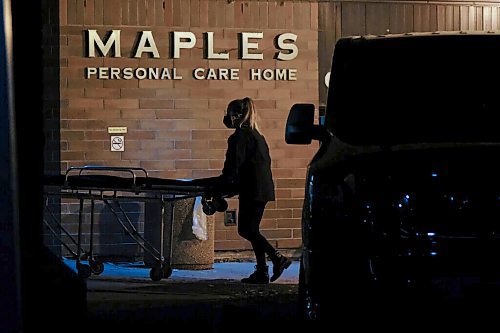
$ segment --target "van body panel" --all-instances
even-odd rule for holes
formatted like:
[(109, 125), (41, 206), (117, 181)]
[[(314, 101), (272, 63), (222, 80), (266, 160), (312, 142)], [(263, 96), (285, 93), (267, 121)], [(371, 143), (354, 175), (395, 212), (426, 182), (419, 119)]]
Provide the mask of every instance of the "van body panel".
[(308, 167), (302, 219), (303, 248), (299, 286), (302, 313), (306, 319), (323, 319), (370, 318), (371, 322), (382, 321), (387, 315), (412, 320), (425, 318), (457, 323), (466, 318), (486, 318), (500, 309), (496, 304), (500, 293), (500, 149), (500, 104), (497, 100), (498, 83), (489, 80), (490, 76), (500, 77), (500, 35), (495, 33), (462, 34), (456, 33), (343, 38), (336, 44), (324, 127), (321, 132), (319, 149)]

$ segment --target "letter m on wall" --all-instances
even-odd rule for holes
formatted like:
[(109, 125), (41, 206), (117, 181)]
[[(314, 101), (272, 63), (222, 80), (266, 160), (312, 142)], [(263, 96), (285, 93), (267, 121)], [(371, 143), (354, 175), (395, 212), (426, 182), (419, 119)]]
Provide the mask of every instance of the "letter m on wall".
[(96, 45), (102, 56), (106, 56), (113, 47), (113, 57), (121, 57), (120, 36), (120, 30), (112, 30), (108, 35), (105, 42), (101, 39), (96, 30), (87, 30), (87, 57), (96, 57)]

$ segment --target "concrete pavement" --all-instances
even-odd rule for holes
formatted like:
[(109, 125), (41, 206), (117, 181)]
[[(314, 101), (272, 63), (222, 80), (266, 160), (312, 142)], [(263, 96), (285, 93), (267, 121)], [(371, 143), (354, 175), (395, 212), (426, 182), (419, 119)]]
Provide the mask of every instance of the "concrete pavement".
[[(216, 280), (221, 279), (234, 280), (238, 280), (251, 274), (254, 270), (255, 263), (251, 262), (220, 262), (213, 264), (213, 269), (207, 270), (182, 270), (174, 269), (169, 280), (194, 280)], [(149, 273), (150, 269), (145, 267), (142, 263), (133, 263), (125, 262), (123, 263), (104, 263), (104, 271), (99, 275), (93, 275), (91, 279), (97, 279), (98, 277), (111, 278), (149, 279)], [(298, 283), (299, 261), (293, 261), (291, 266), (285, 270), (280, 278), (277, 282), (294, 284)], [(75, 270), (75, 260), (63, 259), (66, 265)], [(269, 263), (270, 274), (272, 269), (272, 264)], [(84, 260), (82, 263), (86, 263)]]
[[(254, 332), (265, 327), (270, 329), (278, 324), (280, 329), (297, 327), (299, 323), (297, 302), (298, 298), (298, 261), (294, 261), (291, 265), (276, 282), (265, 285), (255, 285), (243, 284), (239, 280), (254, 271), (254, 262), (223, 262), (214, 264), (213, 269), (192, 271), (174, 269), (170, 278), (154, 282), (149, 277), (149, 268), (145, 268), (139, 263), (105, 264), (102, 275), (93, 275), (87, 281), (87, 298), (88, 312), (78, 327), (87, 332), (118, 330), (122, 332), (148, 332), (152, 330), (163, 330), (175, 327), (203, 332)], [(65, 260), (66, 264), (73, 269), (75, 263), (71, 260)]]

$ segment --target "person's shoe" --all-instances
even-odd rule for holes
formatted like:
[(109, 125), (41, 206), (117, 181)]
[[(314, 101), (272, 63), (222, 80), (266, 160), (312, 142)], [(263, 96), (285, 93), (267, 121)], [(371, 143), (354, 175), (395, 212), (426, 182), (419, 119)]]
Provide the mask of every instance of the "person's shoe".
[(284, 270), (288, 268), (291, 265), (292, 261), (279, 253), (278, 252), (276, 256), (277, 257), (272, 260), (273, 264), (273, 274), (270, 279), (270, 283), (276, 280), (280, 277)]
[(268, 284), (269, 282), (269, 278), (268, 267), (267, 265), (262, 267), (260, 266), (255, 266), (256, 269), (254, 273), (252, 273), (249, 277), (245, 278), (244, 278), (240, 281), (244, 283), (255, 284)]

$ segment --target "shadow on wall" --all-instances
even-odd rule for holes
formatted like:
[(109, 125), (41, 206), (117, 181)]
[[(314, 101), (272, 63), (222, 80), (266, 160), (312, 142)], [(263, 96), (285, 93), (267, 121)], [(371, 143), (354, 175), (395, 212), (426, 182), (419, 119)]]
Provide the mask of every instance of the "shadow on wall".
[(99, 202), (100, 207), (100, 211), (96, 210), (95, 219), (94, 240), (95, 255), (102, 258), (106, 258), (112, 261), (117, 261), (121, 260), (128, 261), (143, 260), (143, 250), (133, 236), (138, 234), (142, 235), (144, 230), (144, 204), (136, 202), (122, 202), (109, 200), (105, 202)]

